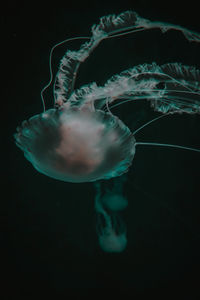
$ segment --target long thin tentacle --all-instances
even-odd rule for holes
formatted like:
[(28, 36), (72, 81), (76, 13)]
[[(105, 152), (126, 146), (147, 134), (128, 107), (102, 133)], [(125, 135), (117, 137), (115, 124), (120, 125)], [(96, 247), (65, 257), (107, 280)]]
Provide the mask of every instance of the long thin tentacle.
[(152, 146), (167, 147), (176, 148), (180, 149), (193, 151), (198, 152), (200, 152), (200, 149), (197, 149), (189, 147), (182, 146), (178, 145), (170, 144), (157, 143), (149, 142), (136, 142), (135, 145), (136, 146), (140, 145), (145, 146)]

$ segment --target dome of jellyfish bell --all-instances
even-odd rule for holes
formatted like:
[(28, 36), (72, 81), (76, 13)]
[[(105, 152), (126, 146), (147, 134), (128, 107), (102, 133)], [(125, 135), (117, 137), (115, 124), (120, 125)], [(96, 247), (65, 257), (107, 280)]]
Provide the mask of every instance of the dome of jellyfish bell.
[(128, 171), (133, 159), (135, 151), (135, 140), (133, 135), (125, 124), (117, 117), (109, 113), (99, 110), (92, 111), (89, 109), (83, 109), (75, 107), (67, 108), (63, 107), (60, 109), (50, 109), (43, 113), (35, 116), (22, 123), (21, 127), (18, 127), (15, 135), (16, 143), (23, 151), (25, 156), (39, 172), (56, 179), (69, 182), (82, 182), (93, 181), (101, 179), (108, 179), (122, 174)]

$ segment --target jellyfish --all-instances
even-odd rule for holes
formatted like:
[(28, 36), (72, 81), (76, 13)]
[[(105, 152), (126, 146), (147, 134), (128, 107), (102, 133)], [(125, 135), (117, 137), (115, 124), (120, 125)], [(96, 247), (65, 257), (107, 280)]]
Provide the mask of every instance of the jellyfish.
[[(104, 252), (115, 253), (119, 253), (125, 250), (127, 243), (126, 229), (124, 224), (121, 219), (117, 219), (120, 217), (113, 215), (112, 217), (109, 215), (104, 211), (103, 216), (105, 224), (101, 221), (97, 220), (97, 232), (98, 236), (99, 244), (101, 248)], [(99, 218), (101, 217), (101, 213), (98, 217)], [(98, 231), (98, 225), (100, 229)]]
[(114, 178), (110, 187), (106, 186), (104, 191), (99, 182), (96, 182), (95, 186), (97, 198), (101, 198), (101, 202), (104, 207), (106, 207), (106, 209), (110, 211), (117, 212), (124, 210), (127, 207), (128, 203), (127, 199), (124, 194), (124, 184), (126, 183), (127, 179), (126, 173), (122, 175), (122, 176)]
[(95, 208), (97, 219), (97, 224), (96, 226), (99, 244), (102, 250), (106, 252), (118, 253), (123, 252), (127, 245), (127, 240), (126, 227), (124, 222), (122, 218), (119, 213), (126, 208), (128, 204), (127, 200), (123, 194), (123, 186), (126, 181), (126, 174), (121, 176), (114, 179), (113, 186), (110, 188), (105, 190), (104, 195), (103, 194), (103, 189), (99, 180), (94, 184), (96, 192), (95, 201)]
[[(97, 25), (92, 25), (92, 36), (68, 39), (57, 44), (50, 51), (50, 82), (41, 90), (41, 95), (44, 111), (22, 122), (14, 136), (17, 145), (24, 153), (25, 158), (29, 161), (37, 171), (60, 181), (77, 183), (84, 182), (96, 182), (122, 176), (126, 173), (132, 164), (137, 146), (161, 146), (188, 150), (200, 152), (200, 150), (178, 145), (143, 142), (136, 142), (135, 134), (151, 123), (165, 116), (179, 113), (200, 114), (200, 71), (194, 67), (176, 63), (168, 63), (161, 66), (154, 62), (150, 64), (145, 63), (128, 69), (109, 78), (104, 86), (98, 86), (96, 82), (89, 83), (75, 90), (75, 82), (80, 64), (84, 62), (95, 48), (104, 40), (128, 34), (158, 28), (164, 33), (172, 29), (182, 32), (186, 39), (191, 42), (200, 42), (200, 34), (189, 30), (181, 26), (148, 20), (141, 17), (134, 11), (127, 11), (117, 15), (110, 15), (102, 17)], [(122, 192), (123, 182), (119, 189), (107, 190), (104, 196), (100, 195), (101, 186), (96, 188), (95, 209), (99, 216), (97, 221), (98, 225), (99, 242), (103, 250), (111, 252), (122, 252), (125, 248), (127, 243), (125, 226), (123, 226), (118, 212), (127, 206), (127, 201)], [(128, 102), (140, 101), (144, 100), (148, 102), (154, 112), (159, 112), (160, 116), (145, 124), (133, 132), (117, 116), (112, 113), (111, 109), (116, 106)], [(51, 60), (54, 49), (60, 45), (75, 39), (87, 39), (77, 51), (67, 50), (60, 62), (53, 85), (54, 107), (46, 110), (43, 94), (45, 90), (51, 86), (53, 79)]]

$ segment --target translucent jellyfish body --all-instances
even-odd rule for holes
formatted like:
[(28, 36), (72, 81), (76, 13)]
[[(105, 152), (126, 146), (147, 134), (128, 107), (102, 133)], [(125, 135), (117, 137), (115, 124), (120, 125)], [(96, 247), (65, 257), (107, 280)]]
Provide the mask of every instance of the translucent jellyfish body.
[(109, 228), (109, 231), (107, 227), (106, 230), (99, 233), (99, 244), (102, 250), (106, 252), (118, 253), (124, 251), (127, 245), (127, 239), (126, 234), (122, 233), (117, 233), (113, 224), (113, 227)]
[[(124, 123), (109, 110), (115, 105), (123, 104), (128, 101), (138, 101), (142, 99), (148, 101), (153, 110), (162, 114), (188, 113), (189, 114), (200, 113), (200, 71), (194, 67), (183, 65), (179, 63), (171, 63), (160, 66), (155, 63), (136, 66), (112, 77), (102, 86), (98, 86), (95, 82), (87, 84), (79, 89), (74, 89), (75, 81), (80, 64), (84, 62), (101, 41), (118, 36), (135, 32), (159, 28), (163, 33), (171, 29), (181, 31), (189, 42), (200, 42), (200, 34), (186, 29), (180, 26), (166, 23), (155, 22), (142, 18), (132, 11), (127, 11), (117, 16), (111, 15), (100, 18), (99, 24), (92, 26), (92, 37), (82, 37), (88, 40), (76, 51), (67, 51), (60, 62), (53, 87), (54, 95), (54, 108), (45, 111), (43, 92), (52, 84), (52, 69), (50, 81), (41, 92), (44, 108), (44, 112), (25, 121), (17, 129), (15, 136), (16, 143), (24, 153), (25, 156), (39, 172), (56, 179), (68, 182), (89, 182), (117, 177), (127, 172), (132, 163), (137, 145), (148, 145), (167, 146), (198, 151), (187, 147), (182, 146), (140, 142), (136, 142), (134, 135)], [(98, 197), (98, 203), (95, 207), (96, 211), (104, 215), (106, 229), (100, 231), (99, 241), (102, 246), (103, 250), (110, 249), (109, 251), (119, 252), (125, 249), (126, 239), (122, 229), (118, 234), (115, 228), (115, 222), (112, 222), (113, 213), (127, 207), (127, 201), (121, 194), (108, 191), (106, 195)], [(57, 44), (51, 49), (50, 62), (53, 51), (56, 47), (66, 42), (78, 38), (72, 38)]]
[(112, 252), (117, 253), (121, 252), (126, 248), (127, 242), (126, 227), (119, 213), (119, 212), (127, 207), (128, 203), (126, 198), (123, 194), (123, 186), (126, 178), (124, 175), (115, 179), (113, 187), (105, 190), (104, 195), (102, 193), (101, 183), (99, 182), (95, 183), (96, 196), (95, 199), (95, 209), (97, 217), (97, 231), (99, 244), (102, 250), (106, 252)]
[(98, 110), (92, 112), (88, 109), (79, 109), (74, 107), (69, 109), (64, 108), (62, 109), (51, 109), (24, 122), (18, 130), (17, 137), (17, 144), (24, 152), (25, 156), (39, 172), (59, 180), (71, 182), (77, 182), (94, 181), (100, 179), (107, 179), (120, 175), (126, 171), (130, 165), (134, 156), (135, 150), (135, 139), (130, 131), (119, 118), (102, 111)]

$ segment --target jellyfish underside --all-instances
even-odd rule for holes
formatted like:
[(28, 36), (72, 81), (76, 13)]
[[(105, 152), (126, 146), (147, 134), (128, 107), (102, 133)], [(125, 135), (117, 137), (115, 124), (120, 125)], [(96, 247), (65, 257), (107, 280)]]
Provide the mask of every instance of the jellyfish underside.
[[(111, 15), (101, 18), (99, 24), (92, 27), (92, 38), (83, 37), (87, 42), (83, 43), (80, 49), (76, 51), (67, 51), (60, 63), (53, 87), (55, 103), (55, 107), (45, 111), (43, 92), (52, 84), (52, 70), (50, 81), (43, 89), (41, 93), (44, 107), (44, 112), (25, 121), (18, 127), (15, 136), (17, 146), (23, 151), (25, 156), (32, 164), (37, 171), (56, 179), (68, 182), (89, 182), (117, 177), (127, 172), (132, 163), (137, 145), (153, 145), (153, 143), (136, 142), (134, 135), (122, 121), (110, 111), (111, 108), (129, 101), (139, 101), (144, 99), (148, 101), (153, 110), (164, 115), (179, 113), (186, 113), (191, 114), (200, 113), (200, 71), (194, 67), (183, 65), (179, 63), (170, 63), (160, 66), (155, 63), (136, 66), (111, 77), (104, 86), (99, 86), (94, 82), (77, 89), (73, 89), (79, 67), (102, 40), (134, 32), (158, 28), (163, 32), (172, 29), (181, 31), (188, 41), (200, 42), (200, 34), (191, 31), (177, 25), (150, 21), (140, 17), (135, 12), (127, 11), (117, 16)], [(105, 228), (99, 229), (99, 243), (104, 251), (115, 252), (120, 252), (124, 250), (127, 243), (125, 226), (120, 226), (121, 230), (116, 230), (115, 225), (116, 215), (121, 220), (118, 212), (127, 206), (127, 200), (120, 191), (108, 190), (103, 196), (99, 190), (100, 186), (96, 191), (95, 210), (104, 217)], [(176, 147), (184, 149), (196, 150), (188, 147), (154, 143), (154, 145)], [(54, 49), (68, 40), (53, 46), (50, 57), (50, 71), (51, 69), (51, 56)]]

